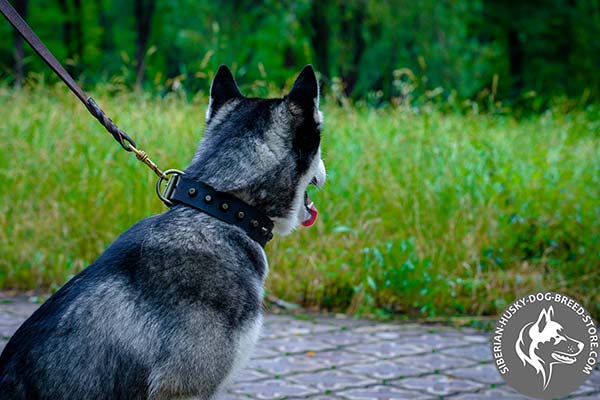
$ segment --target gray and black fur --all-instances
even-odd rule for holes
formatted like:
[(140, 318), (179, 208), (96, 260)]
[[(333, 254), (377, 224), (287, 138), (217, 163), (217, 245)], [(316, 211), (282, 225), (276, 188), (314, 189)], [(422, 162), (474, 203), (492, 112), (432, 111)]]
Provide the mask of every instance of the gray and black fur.
[[(214, 399), (248, 358), (249, 352), (259, 335), (264, 282), (268, 269), (265, 251), (241, 229), (183, 205), (177, 205), (162, 214), (140, 221), (123, 234), (92, 264), (66, 284), (37, 310), (15, 333), (0, 356), (0, 398), (7, 399)], [(275, 232), (288, 233), (305, 218), (304, 194), (309, 182), (321, 186), (325, 179), (325, 170), (320, 157), (320, 113), (318, 109), (318, 87), (313, 68), (308, 66), (301, 72), (288, 96), (282, 99), (251, 99), (241, 94), (229, 69), (221, 66), (212, 84), (205, 135), (186, 174), (210, 185), (219, 191), (228, 192), (256, 207), (275, 221)]]

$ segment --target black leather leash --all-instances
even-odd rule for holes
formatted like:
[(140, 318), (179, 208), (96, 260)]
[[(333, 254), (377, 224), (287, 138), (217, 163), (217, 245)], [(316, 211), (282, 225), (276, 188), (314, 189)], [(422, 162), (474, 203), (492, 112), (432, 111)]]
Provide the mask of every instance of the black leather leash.
[(115, 123), (108, 117), (92, 98), (87, 95), (77, 84), (74, 80), (28, 25), (10, 4), (7, 0), (0, 0), (0, 11), (23, 38), (40, 57), (69, 88), (84, 105), (89, 112), (99, 121), (121, 146), (124, 150), (135, 153), (137, 158), (146, 164), (160, 177), (166, 178), (167, 176), (150, 160), (145, 152), (136, 148), (135, 141), (123, 131), (117, 127)]
[(163, 172), (148, 156), (146, 152), (137, 148), (134, 140), (117, 126), (103, 111), (77, 84), (74, 80), (7, 0), (0, 0), (0, 11), (23, 38), (40, 57), (69, 88), (84, 105), (89, 112), (96, 118), (121, 146), (126, 151), (135, 153), (136, 158), (148, 166), (159, 178), (156, 187), (158, 197), (169, 207), (175, 203), (183, 204), (213, 216), (223, 221), (239, 227), (245, 231), (250, 237), (264, 247), (268, 241), (272, 239), (273, 222), (262, 212), (229, 194), (217, 191), (205, 184), (185, 177), (182, 171), (171, 169)]
[(124, 132), (117, 127), (111, 119), (107, 117), (97, 104), (82, 90), (68, 73), (28, 25), (10, 4), (7, 0), (0, 0), (0, 10), (9, 22), (27, 42), (32, 48), (79, 99), (86, 107), (91, 114), (107, 129), (126, 151), (132, 151), (130, 146), (135, 147), (135, 142)]

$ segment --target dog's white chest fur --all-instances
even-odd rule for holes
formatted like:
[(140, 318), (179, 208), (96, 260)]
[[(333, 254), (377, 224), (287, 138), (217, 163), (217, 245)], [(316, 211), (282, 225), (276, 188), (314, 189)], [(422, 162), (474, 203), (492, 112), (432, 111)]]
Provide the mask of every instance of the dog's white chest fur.
[(226, 390), (233, 382), (241, 370), (245, 367), (253, 352), (261, 332), (263, 319), (261, 313), (254, 321), (247, 324), (245, 328), (238, 333), (235, 351), (235, 356), (231, 370), (219, 387), (216, 398)]
[(241, 368), (245, 366), (253, 352), (256, 344), (259, 338), (262, 327), (263, 319), (261, 314), (244, 330), (240, 333), (236, 351), (236, 356), (232, 373), (236, 374)]
[[(230, 371), (217, 390), (217, 396), (229, 387), (243, 368), (245, 367), (253, 353), (256, 344), (260, 336), (263, 323), (263, 317), (260, 312), (257, 317), (252, 321), (248, 322), (237, 334), (237, 338), (235, 346), (235, 354), (233, 364)], [(265, 271), (265, 277), (268, 272), (268, 262), (265, 251), (262, 249)], [(263, 299), (263, 287), (261, 286), (256, 289), (260, 291), (260, 298)]]

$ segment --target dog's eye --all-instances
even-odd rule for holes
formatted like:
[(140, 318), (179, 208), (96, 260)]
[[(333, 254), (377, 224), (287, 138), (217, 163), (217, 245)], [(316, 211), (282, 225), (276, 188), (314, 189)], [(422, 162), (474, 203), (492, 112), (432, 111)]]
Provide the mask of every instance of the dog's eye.
[(565, 339), (560, 336), (556, 336), (552, 339), (554, 339), (554, 344), (557, 344), (563, 340)]

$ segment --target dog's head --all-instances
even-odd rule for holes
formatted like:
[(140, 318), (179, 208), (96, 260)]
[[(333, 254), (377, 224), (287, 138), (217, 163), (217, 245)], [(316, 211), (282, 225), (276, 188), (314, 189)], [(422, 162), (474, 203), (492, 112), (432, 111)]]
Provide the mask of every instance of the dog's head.
[(306, 66), (299, 75), (288, 95), (280, 99), (248, 98), (242, 95), (229, 69), (221, 65), (211, 85), (209, 106), (206, 112), (206, 128), (204, 137), (186, 174), (205, 182), (219, 191), (230, 193), (261, 210), (274, 221), (276, 233), (287, 234), (300, 224), (311, 226), (318, 212), (305, 192), (310, 184), (320, 187), (324, 184), (326, 175), (320, 149), (320, 136), (322, 116), (319, 110), (319, 90), (317, 80), (312, 66)]
[(551, 305), (548, 309), (542, 309), (536, 321), (525, 325), (521, 330), (516, 345), (516, 351), (523, 364), (529, 364), (535, 368), (537, 372), (542, 374), (544, 381), (544, 388), (546, 388), (551, 378), (552, 366), (555, 364), (572, 364), (576, 362), (576, 356), (583, 350), (583, 343), (567, 335), (563, 326), (554, 319), (554, 310)]

